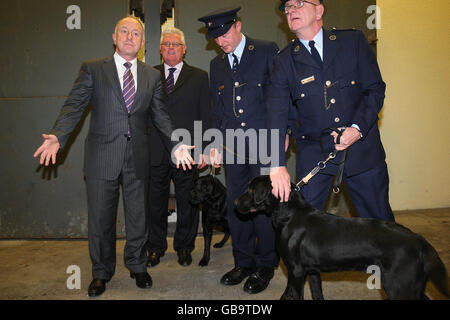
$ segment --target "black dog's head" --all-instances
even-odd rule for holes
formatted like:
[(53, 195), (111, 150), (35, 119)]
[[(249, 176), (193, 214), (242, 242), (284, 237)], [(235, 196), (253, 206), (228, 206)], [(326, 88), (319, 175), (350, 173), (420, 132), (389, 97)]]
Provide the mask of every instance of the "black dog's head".
[(243, 214), (254, 213), (262, 212), (271, 213), (279, 201), (272, 194), (272, 187), (271, 182), (269, 176), (260, 176), (253, 179), (250, 183), (246, 192), (239, 197), (235, 202), (236, 207), (238, 212)]
[(190, 202), (193, 204), (199, 204), (204, 202), (208, 200), (218, 192), (222, 192), (221, 188), (220, 188), (219, 184), (221, 185), (220, 181), (216, 180), (218, 179), (211, 175), (206, 175), (198, 178), (194, 183), (194, 185), (190, 193)]

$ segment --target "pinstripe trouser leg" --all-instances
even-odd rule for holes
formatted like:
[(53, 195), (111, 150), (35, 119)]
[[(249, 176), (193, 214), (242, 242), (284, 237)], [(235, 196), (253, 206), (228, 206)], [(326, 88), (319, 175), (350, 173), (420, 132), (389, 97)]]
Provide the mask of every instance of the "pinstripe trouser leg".
[(125, 264), (133, 273), (146, 272), (146, 262), (145, 245), (147, 237), (146, 209), (147, 185), (147, 180), (136, 179), (135, 174), (133, 156), (131, 149), (131, 143), (128, 143), (124, 163), (119, 178), (112, 180), (97, 179), (86, 177), (88, 201), (88, 232), (89, 248), (92, 264), (92, 274), (94, 278), (109, 280), (115, 272), (116, 258), (116, 222), (119, 193), (119, 185), (122, 184), (126, 232), (126, 243), (124, 253)]

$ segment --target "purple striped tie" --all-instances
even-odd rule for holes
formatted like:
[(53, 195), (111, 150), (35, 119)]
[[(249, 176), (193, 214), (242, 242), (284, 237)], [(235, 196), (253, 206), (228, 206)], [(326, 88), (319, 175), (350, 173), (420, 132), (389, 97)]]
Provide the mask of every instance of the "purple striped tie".
[(122, 91), (126, 106), (126, 107), (129, 113), (130, 111), (134, 101), (135, 95), (135, 85), (133, 75), (131, 71), (131, 66), (133, 65), (129, 62), (127, 62), (123, 64), (126, 68), (126, 70), (123, 77), (123, 91)]
[(166, 77), (167, 89), (168, 93), (171, 93), (173, 91), (174, 87), (174, 73), (176, 70), (176, 68), (169, 68), (169, 74), (167, 78)]

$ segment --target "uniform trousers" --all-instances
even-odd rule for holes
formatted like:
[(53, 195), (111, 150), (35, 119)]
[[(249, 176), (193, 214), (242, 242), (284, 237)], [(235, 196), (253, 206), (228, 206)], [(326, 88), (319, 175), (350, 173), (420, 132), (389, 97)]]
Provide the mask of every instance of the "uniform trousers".
[[(343, 179), (346, 183), (351, 199), (359, 217), (366, 218), (372, 218), (389, 221), (395, 221), (389, 202), (389, 179), (386, 162), (382, 161), (379, 165), (369, 170), (359, 174), (347, 177), (344, 173)], [(326, 174), (319, 173), (310, 180), (307, 185), (303, 186), (301, 191), (306, 201), (316, 208), (323, 210), (325, 206), (330, 190), (332, 182), (334, 176)], [(300, 180), (302, 178), (299, 174)]]
[(263, 213), (244, 217), (235, 210), (235, 200), (247, 190), (248, 184), (251, 180), (261, 174), (261, 166), (258, 164), (225, 164), (225, 168), (227, 192), (227, 212), (229, 225), (232, 238), (233, 254), (235, 262), (235, 266), (252, 268), (255, 267), (277, 267), (279, 260), (275, 250), (275, 235), (272, 223), (272, 217)]

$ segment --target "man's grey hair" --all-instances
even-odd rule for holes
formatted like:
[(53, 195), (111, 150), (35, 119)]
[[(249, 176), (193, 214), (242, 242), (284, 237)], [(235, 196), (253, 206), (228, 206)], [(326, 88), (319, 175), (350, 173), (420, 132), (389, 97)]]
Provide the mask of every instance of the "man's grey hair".
[(160, 40), (160, 44), (162, 44), (164, 36), (170, 34), (176, 34), (180, 36), (182, 44), (185, 45), (185, 39), (184, 32), (181, 30), (175, 27), (170, 27), (166, 28), (162, 31)]

